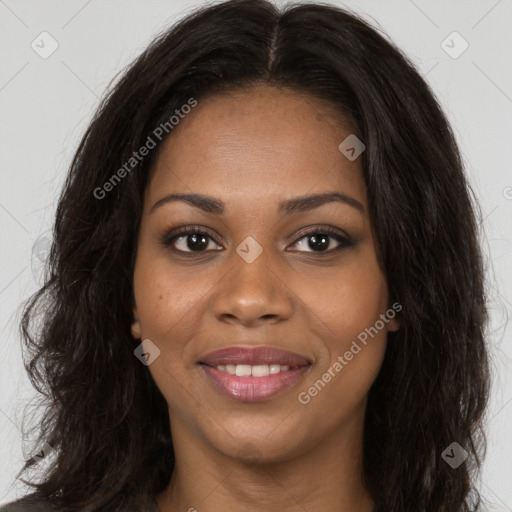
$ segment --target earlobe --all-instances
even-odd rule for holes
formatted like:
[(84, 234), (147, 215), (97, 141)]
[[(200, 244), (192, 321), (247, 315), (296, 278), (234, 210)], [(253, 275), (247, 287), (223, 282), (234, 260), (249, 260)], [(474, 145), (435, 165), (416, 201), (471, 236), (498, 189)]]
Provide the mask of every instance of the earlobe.
[(138, 315), (136, 308), (134, 308), (133, 311), (133, 316), (134, 320), (131, 326), (131, 330), (132, 336), (136, 339), (140, 339), (141, 337), (141, 332), (140, 323)]
[[(393, 305), (393, 308), (388, 309), (387, 315), (388, 315), (389, 320), (387, 326), (387, 330), (390, 332), (395, 332), (399, 330), (401, 326), (401, 313), (400, 315), (401, 308), (397, 310), (396, 308), (395, 310), (395, 305)], [(390, 310), (394, 312), (393, 316), (390, 315)]]
[(388, 331), (394, 332), (399, 330), (400, 328), (400, 322), (399, 318), (395, 316), (395, 317), (388, 322)]
[(398, 331), (401, 327), (401, 321), (402, 315), (401, 313), (403, 308), (399, 301), (397, 301), (387, 308), (386, 315), (388, 319), (387, 324), (387, 332), (394, 332)]

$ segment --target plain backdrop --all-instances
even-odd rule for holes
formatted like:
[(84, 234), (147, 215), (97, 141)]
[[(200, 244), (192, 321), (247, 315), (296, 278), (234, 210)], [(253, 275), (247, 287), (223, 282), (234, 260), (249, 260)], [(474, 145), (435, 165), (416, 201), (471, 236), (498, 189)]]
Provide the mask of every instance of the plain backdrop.
[[(35, 394), (23, 369), (18, 328), (20, 304), (40, 286), (42, 265), (47, 254), (57, 197), (79, 140), (108, 85), (159, 32), (205, 2), (186, 0), (31, 0), (0, 0), (0, 176), (0, 326), (1, 332), (0, 387), (0, 504), (27, 493), (25, 486), (13, 480), (24, 459), (33, 455), (23, 452), (21, 428), (24, 409)], [(471, 182), (482, 209), (481, 229), (488, 277), (488, 295), (491, 314), (489, 344), (493, 360), (493, 392), (486, 425), (489, 445), (479, 487), (494, 511), (512, 511), (512, 426), (511, 331), (510, 327), (512, 267), (512, 180), (510, 151), (512, 144), (512, 75), (510, 55), (512, 50), (512, 0), (433, 0), (368, 0), (331, 2), (360, 14), (389, 35), (392, 40), (409, 55), (436, 94), (454, 128)]]

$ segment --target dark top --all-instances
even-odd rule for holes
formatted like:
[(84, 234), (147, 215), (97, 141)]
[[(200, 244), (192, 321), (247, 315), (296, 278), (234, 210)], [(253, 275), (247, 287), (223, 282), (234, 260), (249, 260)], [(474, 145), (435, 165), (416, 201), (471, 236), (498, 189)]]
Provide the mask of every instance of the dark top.
[[(29, 497), (26, 497), (21, 499), (4, 505), (0, 505), (0, 512), (46, 512), (51, 510), (45, 506), (45, 502), (38, 500), (34, 500)], [(159, 510), (156, 502), (153, 502), (153, 506), (149, 512), (159, 512)]]

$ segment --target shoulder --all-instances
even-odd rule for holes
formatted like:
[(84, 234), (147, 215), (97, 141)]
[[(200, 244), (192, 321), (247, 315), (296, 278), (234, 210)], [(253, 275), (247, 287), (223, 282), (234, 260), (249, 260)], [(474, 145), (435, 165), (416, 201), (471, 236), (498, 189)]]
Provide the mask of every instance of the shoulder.
[(51, 510), (47, 504), (44, 500), (39, 499), (29, 496), (17, 500), (0, 506), (0, 512), (48, 512)]
[[(55, 509), (50, 507), (48, 501), (29, 495), (18, 500), (2, 505), (0, 503), (0, 512), (54, 512)], [(159, 508), (155, 500), (151, 507), (151, 512), (159, 512)]]
[[(55, 508), (52, 508), (47, 500), (35, 497), (33, 495), (29, 495), (12, 502), (4, 504), (0, 504), (0, 512), (55, 512)], [(151, 505), (151, 512), (159, 512), (159, 508), (155, 500)]]

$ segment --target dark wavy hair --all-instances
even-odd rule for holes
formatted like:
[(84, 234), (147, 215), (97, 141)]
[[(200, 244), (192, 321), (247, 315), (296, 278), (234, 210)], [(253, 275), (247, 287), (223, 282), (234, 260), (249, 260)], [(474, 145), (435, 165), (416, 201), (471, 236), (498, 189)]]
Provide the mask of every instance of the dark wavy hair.
[[(386, 37), (354, 13), (323, 4), (299, 4), (280, 9), (265, 0), (233, 0), (198, 9), (158, 36), (109, 89), (78, 146), (58, 204), (53, 239), (44, 285), (25, 305), (21, 324), (25, 366), (33, 385), (40, 393), (41, 416), (34, 447), (47, 443), (54, 449), (53, 458), (37, 479), (21, 480), (60, 511), (144, 510), (168, 484), (175, 465), (167, 405), (148, 370), (132, 353), (140, 341), (131, 336), (134, 264), (145, 188), (161, 143), (100, 200), (95, 193), (145, 144), (150, 134), (192, 98), (199, 102), (207, 96), (265, 84), (323, 99), (349, 122), (366, 146), (361, 160), (379, 256), (389, 287), (390, 299), (403, 305), (400, 330), (390, 334), (384, 362), (368, 396), (364, 436), (364, 481), (380, 512), (466, 512), (477, 510), (482, 500), (473, 480), (487, 449), (483, 421), (489, 394), (489, 358), (485, 341), (487, 317), (483, 263), (477, 222), (481, 215), (465, 174), (455, 137), (432, 91), (407, 57)], [(470, 454), (461, 466), (454, 470), (440, 455), (454, 441)], [(33, 471), (35, 460), (28, 460), (17, 476)]]

